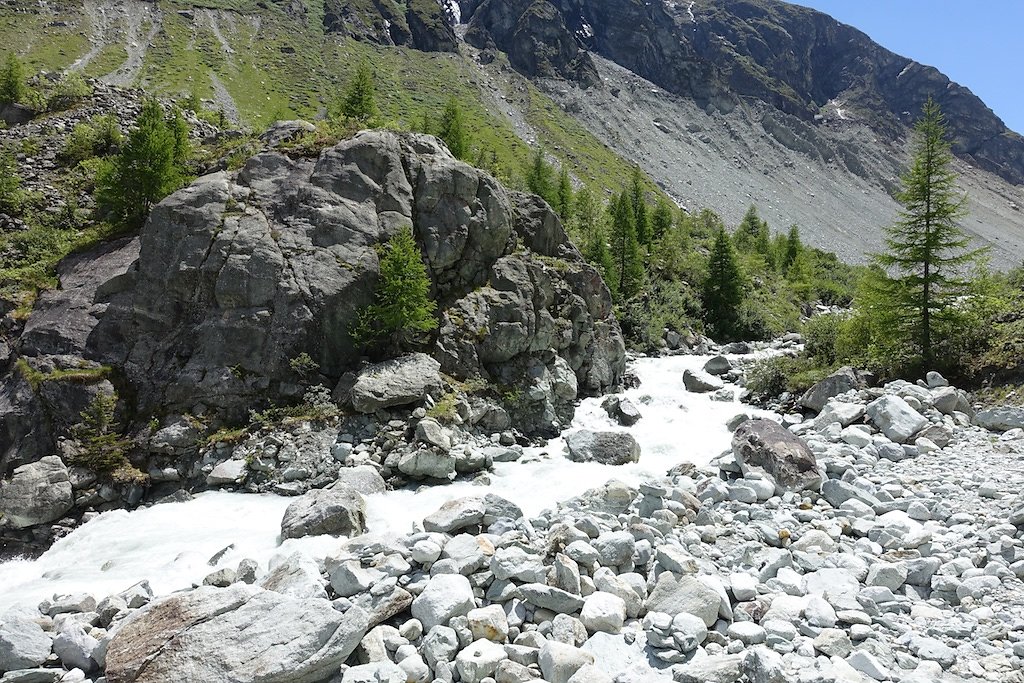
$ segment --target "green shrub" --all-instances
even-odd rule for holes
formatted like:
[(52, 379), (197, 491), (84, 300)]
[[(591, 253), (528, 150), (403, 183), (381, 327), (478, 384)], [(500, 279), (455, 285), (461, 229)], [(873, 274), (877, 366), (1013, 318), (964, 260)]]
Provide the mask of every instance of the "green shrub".
[(0, 104), (22, 103), (26, 97), (26, 90), (24, 74), (24, 69), (20, 61), (13, 52), (9, 52), (3, 64), (0, 68)]
[(805, 322), (803, 329), (806, 356), (822, 364), (827, 365), (834, 364), (837, 360), (837, 352), (836, 347), (844, 317), (836, 314), (824, 314), (814, 316)]
[(58, 155), (58, 160), (67, 165), (71, 166), (96, 157), (104, 157), (116, 152), (120, 145), (123, 137), (116, 116), (109, 114), (92, 118), (88, 121), (78, 123), (66, 140), (64, 146)]
[(24, 199), (24, 194), (21, 188), (21, 180), (16, 162), (13, 156), (5, 150), (0, 150), (0, 212), (16, 215), (20, 214)]
[(52, 112), (66, 110), (92, 94), (92, 88), (77, 71), (64, 75), (54, 86), (49, 95), (47, 102), (47, 109)]

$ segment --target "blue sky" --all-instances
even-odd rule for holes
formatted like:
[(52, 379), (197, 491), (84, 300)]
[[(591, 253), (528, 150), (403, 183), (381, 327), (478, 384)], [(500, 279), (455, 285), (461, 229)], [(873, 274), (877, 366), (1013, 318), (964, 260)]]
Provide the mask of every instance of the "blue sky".
[(1024, 0), (793, 0), (794, 4), (815, 8), (859, 29), (883, 46), (896, 53), (937, 68), (954, 81), (969, 88), (989, 106), (1011, 129), (1024, 134)]

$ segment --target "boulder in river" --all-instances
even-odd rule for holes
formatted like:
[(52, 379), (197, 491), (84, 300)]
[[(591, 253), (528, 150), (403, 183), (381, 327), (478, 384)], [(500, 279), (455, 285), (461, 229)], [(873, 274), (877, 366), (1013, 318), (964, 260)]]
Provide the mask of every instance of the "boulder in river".
[(611, 465), (622, 465), (639, 461), (641, 450), (635, 438), (627, 432), (617, 431), (604, 431), (600, 432), (582, 429), (569, 434), (565, 439), (568, 450), (568, 458), (575, 462), (595, 462)]
[(362, 495), (344, 485), (328, 489), (321, 489), (310, 491), (290, 504), (285, 511), (281, 524), (281, 533), (283, 539), (327, 534), (353, 536), (359, 535), (366, 532), (366, 506)]
[(642, 417), (641, 413), (635, 404), (629, 399), (623, 396), (609, 396), (603, 400), (601, 405), (609, 416), (623, 426), (629, 427), (637, 423)]
[(368, 617), (362, 609), (353, 606), (343, 613), (333, 608), (329, 601), (318, 599), (298, 599), (244, 584), (236, 584), (224, 589), (206, 586), (154, 602), (117, 629), (106, 654), (106, 678), (109, 683), (179, 683), (183, 681), (233, 681), (237, 683), (270, 683), (274, 681), (294, 683), (311, 683), (331, 677), (359, 644), (368, 627)]
[(723, 388), (724, 384), (721, 380), (703, 371), (686, 369), (683, 375), (683, 383), (687, 391), (698, 393), (709, 393)]
[(777, 492), (815, 490), (821, 487), (822, 475), (812, 451), (803, 441), (774, 421), (758, 418), (746, 421), (739, 425), (732, 438), (732, 447), (735, 460), (744, 474), (752, 470), (770, 477), (776, 486)]

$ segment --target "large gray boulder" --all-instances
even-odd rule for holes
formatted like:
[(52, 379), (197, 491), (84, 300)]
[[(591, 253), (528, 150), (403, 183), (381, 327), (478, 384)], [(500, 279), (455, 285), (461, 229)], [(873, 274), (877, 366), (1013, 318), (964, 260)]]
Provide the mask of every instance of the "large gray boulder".
[(865, 387), (866, 383), (860, 374), (851, 367), (843, 367), (831, 375), (821, 380), (809, 388), (800, 399), (800, 405), (816, 412), (820, 412), (830, 399), (853, 390)]
[(321, 489), (310, 491), (293, 502), (287, 507), (281, 522), (281, 534), (283, 539), (328, 534), (335, 535), (356, 536), (366, 532), (366, 505), (363, 496), (346, 486), (341, 485), (328, 489)]
[(813, 453), (803, 441), (774, 421), (765, 419), (752, 419), (741, 423), (733, 434), (732, 447), (735, 460), (744, 474), (755, 471), (767, 476), (776, 484), (776, 493), (820, 489), (822, 476)]
[(1008, 431), (1012, 429), (1024, 428), (1024, 407), (1008, 406), (1001, 406), (984, 409), (978, 412), (973, 420), (976, 425), (992, 431)]
[(429, 394), (439, 394), (441, 388), (440, 363), (425, 354), (416, 353), (370, 366), (359, 372), (350, 396), (353, 407), (359, 412), (372, 413), (379, 409), (421, 402)]
[(17, 528), (22, 528), (54, 521), (60, 518), (74, 506), (73, 493), (67, 468), (58, 456), (47, 456), (34, 463), (23, 465), (15, 470), (10, 480), (0, 482), (0, 520)]
[(0, 616), (0, 673), (21, 669), (27, 669), (42, 665), (50, 655), (53, 642), (52, 636), (44, 631), (37, 623), (14, 611)]
[(907, 443), (920, 431), (929, 424), (928, 420), (913, 408), (901, 397), (893, 395), (885, 395), (868, 404), (866, 408), (866, 413), (873, 423), (879, 429), (891, 440), (897, 443)]
[(202, 587), (159, 600), (139, 611), (117, 629), (106, 653), (106, 678), (109, 683), (179, 683), (183, 681), (232, 681), (236, 683), (310, 683), (330, 678), (355, 649), (367, 630), (369, 617), (359, 607), (352, 607), (343, 613), (334, 609), (329, 601), (318, 599), (297, 599), (244, 584), (236, 584), (226, 588)]
[(611, 465), (620, 465), (638, 462), (641, 454), (641, 449), (633, 435), (627, 432), (615, 431), (606, 431), (598, 432), (590, 430), (582, 429), (571, 433), (565, 438), (569, 459), (575, 462), (595, 462)]

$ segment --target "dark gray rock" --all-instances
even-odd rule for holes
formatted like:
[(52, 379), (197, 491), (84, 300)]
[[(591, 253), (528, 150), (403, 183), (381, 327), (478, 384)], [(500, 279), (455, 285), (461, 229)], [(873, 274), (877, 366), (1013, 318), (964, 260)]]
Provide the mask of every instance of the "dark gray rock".
[(1007, 431), (1018, 428), (1024, 428), (1024, 408), (1013, 406), (1000, 406), (981, 410), (974, 417), (974, 423), (979, 426), (992, 431)]
[(599, 432), (583, 429), (568, 434), (565, 438), (569, 459), (576, 462), (597, 462), (610, 465), (620, 465), (637, 462), (641, 454), (641, 449), (635, 438), (627, 432), (619, 432), (615, 431)]
[(23, 528), (54, 521), (61, 517), (73, 507), (73, 492), (67, 468), (58, 456), (47, 456), (36, 462), (15, 469), (11, 480), (0, 482), (0, 520), (17, 528)]
[(289, 505), (286, 510), (281, 523), (281, 538), (296, 538), (323, 534), (355, 536), (366, 532), (366, 512), (365, 501), (359, 493), (345, 486), (337, 486), (333, 488), (310, 491)]
[(611, 418), (615, 419), (621, 426), (633, 426), (641, 419), (642, 415), (636, 405), (627, 398), (620, 396), (609, 396), (602, 402), (602, 406)]
[(800, 399), (800, 404), (804, 407), (819, 413), (831, 398), (838, 396), (852, 390), (863, 388), (867, 386), (858, 372), (850, 367), (844, 367), (810, 387)]
[(732, 446), (735, 459), (744, 474), (752, 470), (767, 475), (775, 482), (777, 492), (809, 490), (818, 490), (822, 482), (822, 476), (813, 453), (803, 441), (774, 421), (765, 419), (751, 419), (739, 425), (733, 435)]

